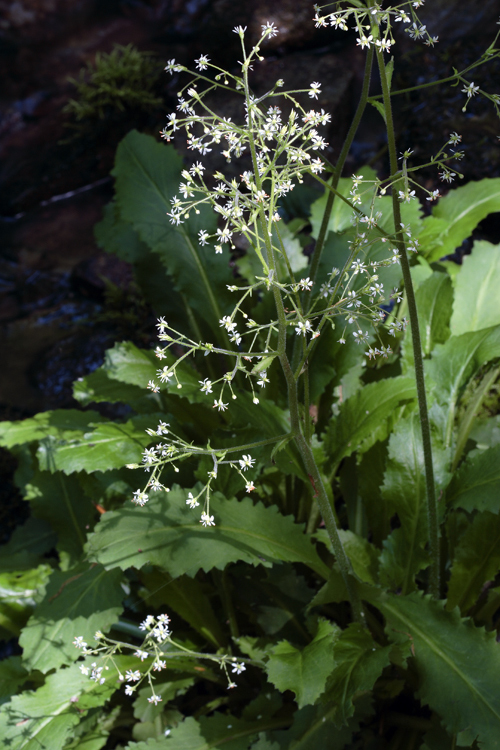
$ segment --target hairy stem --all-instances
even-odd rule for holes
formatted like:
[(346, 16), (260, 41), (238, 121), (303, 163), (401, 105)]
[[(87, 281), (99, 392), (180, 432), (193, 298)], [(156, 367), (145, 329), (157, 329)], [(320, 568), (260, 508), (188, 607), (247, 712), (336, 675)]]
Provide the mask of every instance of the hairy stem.
[[(439, 532), (430, 429), (424, 375), (423, 358), (416, 303), (409, 262), (403, 233), (401, 229), (401, 213), (398, 195), (398, 182), (392, 186), (392, 199), (397, 249), (400, 254), (402, 271), (407, 300), (412, 335), (417, 393), (422, 436), (426, 484), (429, 549), (431, 557), (430, 582), (430, 590), (433, 597), (437, 599), (440, 594), (440, 561)], [(377, 49), (376, 53), (382, 88), (390, 161), (391, 173), (395, 174), (398, 168), (395, 136), (390, 91), (382, 51)], [(378, 26), (372, 25), (372, 32), (374, 39), (378, 39)]]

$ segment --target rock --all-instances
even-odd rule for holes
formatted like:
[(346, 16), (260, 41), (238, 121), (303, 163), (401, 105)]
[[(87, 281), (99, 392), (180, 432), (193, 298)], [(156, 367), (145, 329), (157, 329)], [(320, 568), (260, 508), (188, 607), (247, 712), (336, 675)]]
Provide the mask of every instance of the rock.
[(88, 19), (96, 7), (96, 0), (51, 0), (0, 0), (0, 38), (19, 46), (51, 42), (72, 31)]

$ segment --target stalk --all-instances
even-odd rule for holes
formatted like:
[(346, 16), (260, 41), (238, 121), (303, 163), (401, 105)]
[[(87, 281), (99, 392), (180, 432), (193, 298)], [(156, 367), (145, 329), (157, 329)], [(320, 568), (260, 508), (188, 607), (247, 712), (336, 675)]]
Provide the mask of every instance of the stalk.
[[(364, 624), (365, 620), (361, 602), (356, 589), (352, 572), (352, 568), (339, 535), (337, 526), (320, 473), (315, 461), (310, 445), (303, 435), (300, 424), (299, 405), (297, 383), (286, 352), (286, 337), (287, 321), (281, 294), (276, 284), (277, 276), (276, 261), (263, 205), (260, 205), (259, 216), (267, 253), (267, 259), (273, 282), (272, 287), (278, 319), (278, 341), (277, 352), (287, 385), (288, 401), (290, 413), (291, 433), (302, 457), (331, 542), (349, 597), (354, 619)], [(263, 189), (257, 162), (256, 151), (252, 130), (252, 115), (250, 103), (250, 93), (248, 83), (248, 65), (243, 66), (245, 92), (249, 122), (249, 142), (254, 174), (257, 190)]]
[[(396, 245), (401, 257), (401, 265), (411, 327), (415, 369), (416, 385), (422, 436), (427, 497), (428, 539), (431, 558), (430, 579), (430, 591), (433, 597), (438, 599), (440, 594), (440, 563), (439, 530), (433, 464), (431, 438), (424, 375), (423, 358), (416, 303), (409, 262), (404, 237), (401, 228), (401, 212), (397, 192), (398, 182), (392, 186), (392, 199), (396, 238)], [(386, 123), (391, 174), (396, 174), (398, 169), (396, 145), (390, 93), (382, 52), (377, 48), (376, 53), (381, 82)], [(374, 24), (371, 29), (375, 41), (379, 38), (378, 26)]]

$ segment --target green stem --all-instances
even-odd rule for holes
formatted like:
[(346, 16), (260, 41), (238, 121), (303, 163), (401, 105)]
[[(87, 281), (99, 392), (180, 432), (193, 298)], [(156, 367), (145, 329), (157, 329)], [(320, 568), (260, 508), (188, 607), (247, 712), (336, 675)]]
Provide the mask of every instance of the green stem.
[[(337, 189), (344, 165), (353, 141), (357, 131), (368, 100), (369, 89), (371, 78), (374, 51), (371, 46), (367, 54), (365, 68), (362, 91), (356, 112), (346, 137), (333, 174), (331, 184), (333, 190)], [(309, 277), (314, 283), (321, 255), (328, 232), (328, 228), (335, 195), (333, 191), (329, 191), (320, 229), (313, 254), (309, 271)], [(303, 307), (307, 310), (307, 301)]]
[[(417, 309), (409, 262), (403, 234), (401, 230), (401, 213), (398, 195), (398, 182), (392, 186), (392, 200), (396, 237), (396, 245), (401, 257), (401, 265), (411, 327), (415, 370), (416, 385), (421, 426), (426, 483), (429, 548), (431, 558), (430, 581), (430, 590), (433, 597), (437, 599), (440, 594), (440, 562), (439, 531), (434, 476), (430, 427), (427, 404), (422, 351)], [(382, 88), (390, 161), (390, 170), (394, 175), (398, 170), (395, 133), (392, 112), (390, 91), (382, 52), (377, 49), (376, 54)], [(372, 33), (376, 41), (379, 37), (377, 25), (372, 25)]]
[[(291, 432), (304, 462), (316, 498), (342, 574), (350, 600), (354, 618), (358, 621), (364, 623), (364, 612), (354, 582), (351, 565), (345, 552), (323, 482), (309, 443), (305, 439), (301, 431), (300, 422), (297, 383), (286, 352), (286, 336), (287, 322), (281, 293), (277, 285), (277, 269), (272, 242), (269, 234), (263, 205), (260, 205), (259, 217), (267, 253), (270, 272), (273, 277), (272, 289), (278, 318), (278, 341), (277, 352), (287, 385), (288, 399), (290, 414)], [(244, 83), (249, 123), (249, 142), (255, 181), (257, 191), (262, 190), (262, 183), (258, 167), (255, 144), (252, 129), (252, 115), (247, 66), (243, 66)]]

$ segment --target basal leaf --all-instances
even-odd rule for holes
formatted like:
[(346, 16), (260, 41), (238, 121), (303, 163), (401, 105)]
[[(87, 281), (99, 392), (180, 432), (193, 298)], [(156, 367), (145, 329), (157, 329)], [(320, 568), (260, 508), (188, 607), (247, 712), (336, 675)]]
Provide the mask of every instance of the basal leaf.
[(53, 472), (62, 472), (67, 475), (80, 471), (103, 471), (122, 467), (129, 463), (140, 463), (143, 450), (152, 442), (152, 438), (145, 433), (145, 429), (156, 427), (158, 420), (155, 415), (141, 415), (130, 419), (127, 423), (108, 422), (88, 426), (96, 428), (85, 433), (81, 437), (63, 441), (48, 438), (40, 444), (37, 455), (41, 469)]
[(420, 237), (423, 252), (430, 263), (454, 252), (472, 232), (481, 220), (491, 213), (500, 211), (500, 178), (491, 179), (487, 178), (476, 182), (470, 182), (466, 185), (452, 190), (433, 207), (432, 216), (425, 218), (423, 222), (424, 227)]
[(371, 447), (377, 439), (385, 439), (384, 422), (392, 413), (395, 408), (401, 403), (415, 398), (415, 384), (413, 379), (400, 377), (379, 381), (365, 386), (340, 405), (338, 416), (331, 420), (324, 437), (325, 446), (332, 466), (337, 466), (343, 458), (360, 449), (364, 451)]
[(218, 331), (218, 321), (226, 311), (226, 305), (230, 303), (230, 294), (226, 288), (230, 279), (227, 252), (217, 256), (212, 245), (200, 246), (197, 235), (202, 228), (210, 233), (215, 232), (216, 217), (212, 209), (202, 204), (198, 216), (192, 211), (191, 216), (178, 226), (173, 226), (167, 214), (171, 211), (171, 198), (178, 192), (182, 161), (172, 146), (166, 146), (147, 135), (132, 131), (119, 143), (113, 173), (116, 180), (116, 201), (122, 218), (131, 223), (141, 240), (160, 256), (170, 275), (174, 278), (178, 291), (186, 294), (190, 305)]
[(455, 474), (446, 491), (446, 499), (450, 507), (463, 509), (469, 511), (477, 510), (482, 511), (487, 510), (496, 514), (500, 509), (500, 444), (483, 451), (476, 452), (463, 463)]
[(8, 448), (34, 441), (39, 441), (49, 436), (61, 439), (69, 439), (87, 429), (89, 424), (102, 421), (102, 417), (97, 412), (91, 411), (85, 412), (70, 409), (66, 410), (48, 411), (36, 415), (32, 418), (14, 422), (0, 422), (0, 446)]
[(380, 592), (373, 595), (372, 601), (383, 613), (386, 619), (386, 633), (396, 644), (411, 641), (418, 682), (417, 697), (439, 714), (447, 731), (454, 734), (469, 729), (472, 739), (477, 738), (479, 745), (488, 750), (500, 749), (500, 695), (498, 689), (498, 676), (500, 668), (500, 650), (494, 634), (475, 627), (471, 620), (462, 621), (456, 608), (452, 613), (445, 610), (442, 603), (416, 593), (405, 596), (394, 596)]
[[(419, 285), (415, 295), (416, 299), (421, 340), (424, 356), (429, 356), (435, 345), (445, 343), (450, 334), (449, 324), (452, 310), (453, 292), (451, 280), (447, 273), (435, 272)], [(406, 370), (413, 368), (413, 349), (411, 333), (411, 327), (409, 327), (403, 341), (403, 362)]]
[(328, 621), (320, 620), (318, 627), (318, 631), (314, 639), (301, 651), (287, 641), (282, 641), (275, 646), (270, 655), (266, 667), (269, 680), (281, 691), (292, 690), (295, 694), (299, 709), (306, 705), (314, 703), (324, 690), (326, 681), (334, 667), (333, 644), (339, 633), (338, 627)]
[(333, 647), (334, 668), (328, 678), (324, 696), (322, 700), (334, 702), (338, 707), (338, 714), (335, 718), (337, 725), (343, 725), (354, 713), (354, 706), (353, 701), (357, 695), (367, 691), (371, 691), (375, 682), (380, 676), (384, 668), (390, 664), (389, 653), (392, 647), (388, 646), (383, 648), (376, 644), (369, 632), (358, 623), (351, 623), (335, 640)]
[(71, 663), (79, 658), (80, 652), (72, 643), (74, 637), (81, 636), (90, 645), (97, 630), (107, 631), (117, 619), (122, 610), (123, 589), (121, 587), (122, 573), (118, 570), (106, 571), (100, 566), (83, 563), (77, 567), (67, 571), (56, 571), (52, 574), (43, 599), (28, 622), (21, 635), (20, 644), (23, 648), (24, 663), (31, 669), (36, 669), (44, 673), (50, 670)]
[(481, 366), (500, 355), (500, 326), (467, 333), (458, 336), (451, 336), (444, 345), (437, 345), (432, 354), (432, 358), (424, 363), (427, 387), (435, 398), (442, 404), (446, 406), (446, 445), (451, 444), (451, 435), (454, 421), (456, 406), (462, 388)]
[(98, 246), (106, 252), (116, 254), (120, 259), (129, 263), (133, 263), (140, 260), (148, 250), (147, 245), (141, 241), (137, 233), (133, 228), (131, 224), (121, 218), (119, 209), (114, 199), (103, 208), (103, 219), (94, 226), (94, 235)]
[(119, 567), (123, 569), (133, 566), (139, 568), (148, 562), (164, 569), (174, 578), (183, 574), (194, 576), (199, 569), (223, 568), (230, 562), (242, 560), (255, 565), (277, 561), (302, 562), (326, 577), (328, 573), (327, 567), (320, 559), (309, 537), (304, 534), (302, 527), (294, 523), (292, 518), (281, 516), (275, 506), (265, 507), (259, 503), (254, 506), (248, 497), (241, 501), (224, 499), (218, 492), (211, 496), (210, 512), (214, 515), (216, 526), (205, 528), (200, 524), (199, 515), (186, 507), (187, 491), (175, 487), (170, 493), (157, 492), (153, 494), (146, 508), (130, 505), (105, 514), (89, 539), (88, 553), (91, 560), (99, 562), (107, 568)]
[[(500, 311), (498, 305), (491, 303), (496, 297), (500, 283), (500, 246), (495, 246), (485, 241), (475, 242), (471, 254), (464, 256), (462, 264), (455, 280), (453, 313), (450, 326), (452, 335), (456, 336), (471, 331), (475, 331), (499, 325), (500, 321)], [(498, 184), (498, 198), (500, 211), (500, 178)]]
[(486, 582), (493, 580), (500, 569), (500, 516), (487, 511), (476, 515), (460, 540), (455, 552), (448, 588), (447, 609), (452, 609), (458, 605), (463, 613), (472, 607)]
[(49, 523), (58, 538), (56, 547), (63, 556), (65, 565), (70, 566), (77, 563), (80, 559), (88, 528), (92, 528), (97, 514), (95, 508), (90, 499), (86, 497), (76, 475), (66, 476), (60, 472), (53, 474), (49, 472), (37, 470), (25, 488), (25, 499), (29, 501), (34, 516)]
[(82, 406), (86, 406), (90, 403), (99, 403), (103, 402), (114, 403), (123, 403), (129, 405), (137, 412), (154, 412), (158, 410), (158, 399), (156, 395), (134, 385), (126, 384), (110, 378), (104, 368), (101, 367), (73, 384), (73, 396)]

